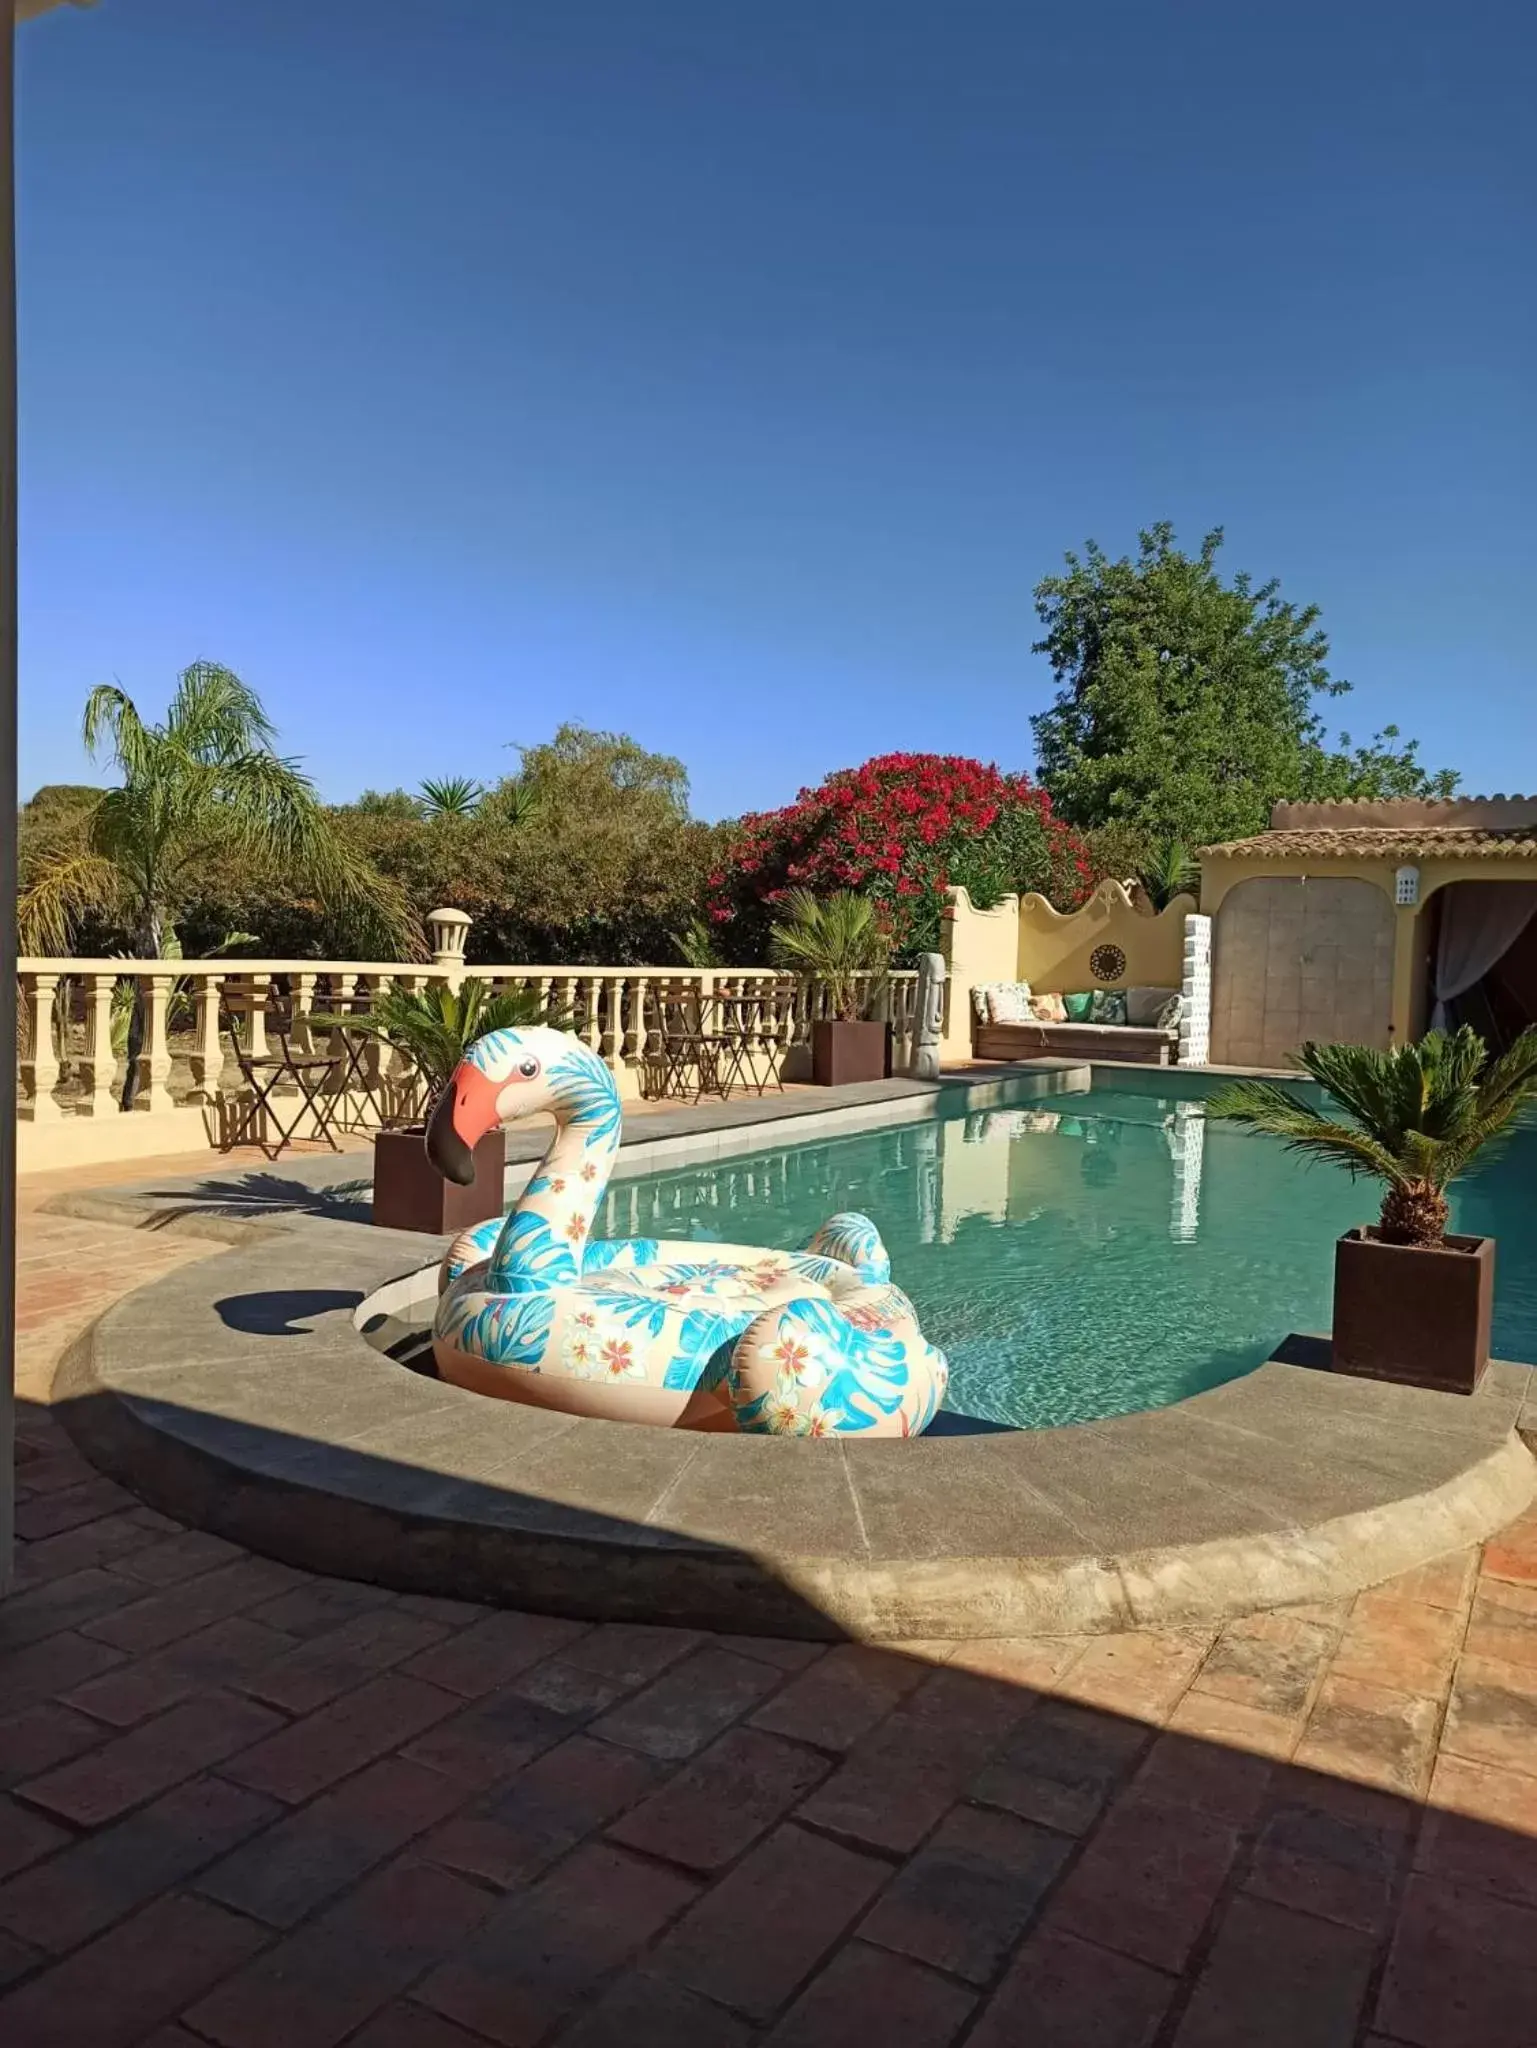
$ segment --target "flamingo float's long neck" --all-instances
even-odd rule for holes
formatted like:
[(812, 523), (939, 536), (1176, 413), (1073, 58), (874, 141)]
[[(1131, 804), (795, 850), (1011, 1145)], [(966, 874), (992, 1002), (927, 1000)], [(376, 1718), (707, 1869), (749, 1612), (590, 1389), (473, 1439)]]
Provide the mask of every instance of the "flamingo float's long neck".
[(573, 1285), (581, 1276), (583, 1256), (620, 1142), (621, 1128), (618, 1092), (607, 1066), (586, 1048), (576, 1046), (570, 1059), (550, 1073), (550, 1105), (556, 1120), (555, 1135), (541, 1163), (504, 1224), (491, 1259), (487, 1284), (492, 1291), (526, 1293)]

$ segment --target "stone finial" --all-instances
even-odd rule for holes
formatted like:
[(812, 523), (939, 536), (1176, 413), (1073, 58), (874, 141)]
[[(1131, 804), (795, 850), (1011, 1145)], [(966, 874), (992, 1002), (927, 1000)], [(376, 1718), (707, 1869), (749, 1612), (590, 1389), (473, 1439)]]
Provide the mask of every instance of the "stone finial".
[(428, 915), (427, 928), (434, 966), (448, 971), (451, 978), (456, 978), (463, 971), (468, 931), (473, 921), (467, 913), (455, 908), (447, 907), (435, 910)]

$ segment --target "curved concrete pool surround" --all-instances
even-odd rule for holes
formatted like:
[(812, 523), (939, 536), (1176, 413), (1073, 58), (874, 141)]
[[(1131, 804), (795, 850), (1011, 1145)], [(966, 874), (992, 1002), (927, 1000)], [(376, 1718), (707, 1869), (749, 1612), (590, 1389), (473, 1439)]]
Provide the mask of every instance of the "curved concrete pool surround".
[(169, 1275), (113, 1307), (65, 1359), (57, 1390), (64, 1422), (96, 1461), (163, 1510), (296, 1564), (401, 1588), (570, 1614), (783, 1634), (881, 1639), (1086, 1632), (1221, 1618), (1260, 1608), (1335, 1598), (1493, 1533), (1531, 1503), (1537, 1470), (1515, 1429), (1532, 1374), (1497, 1364), (1472, 1399), (1349, 1379), (1281, 1360), (1173, 1407), (1055, 1430), (934, 1436), (911, 1442), (803, 1441), (686, 1433), (589, 1420), (482, 1398), (407, 1369), (368, 1344), (358, 1325), (386, 1311), (411, 1321), (432, 1269), (399, 1277), (407, 1254), (401, 1238), (332, 1221), (243, 1237), (239, 1248)]

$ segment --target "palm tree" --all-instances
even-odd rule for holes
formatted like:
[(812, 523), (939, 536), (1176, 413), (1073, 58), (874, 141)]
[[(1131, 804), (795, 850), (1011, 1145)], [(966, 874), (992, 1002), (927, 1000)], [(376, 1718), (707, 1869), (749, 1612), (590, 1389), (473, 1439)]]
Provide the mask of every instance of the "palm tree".
[(1156, 911), (1162, 911), (1180, 894), (1198, 892), (1200, 884), (1200, 866), (1185, 843), (1177, 838), (1162, 843), (1152, 850), (1140, 867), (1137, 878)]
[[(361, 919), (373, 944), (399, 951), (411, 949), (411, 920), (397, 891), (338, 836), (307, 775), (274, 750), (275, 732), (256, 693), (225, 667), (200, 661), (182, 672), (163, 724), (148, 724), (125, 692), (113, 685), (97, 686), (86, 701), (82, 734), (90, 755), (107, 758), (122, 782), (103, 792), (82, 818), (82, 842), (42, 862), (18, 903), (21, 949), (33, 953), (65, 953), (75, 921), (93, 910), (126, 922), (136, 958), (178, 957), (174, 918), (195, 889), (200, 859), (214, 846), (248, 856), (255, 862), (277, 861), (321, 897)], [(131, 1106), (136, 1091), (143, 1030), (142, 1005), (136, 1000), (129, 1035), (124, 1107)]]
[(804, 888), (788, 891), (781, 906), (781, 919), (771, 932), (771, 954), (775, 963), (815, 976), (826, 986), (835, 1016), (843, 1022), (856, 1019), (860, 1007), (857, 977), (884, 968), (890, 947), (869, 898), (852, 891), (840, 891), (820, 899)]
[(417, 804), (421, 814), (428, 819), (446, 818), (463, 819), (473, 817), (479, 809), (486, 793), (481, 784), (471, 778), (457, 777), (424, 779)]
[(1437, 1247), (1444, 1240), (1449, 1211), (1446, 1188), (1467, 1169), (1475, 1154), (1505, 1133), (1526, 1103), (1537, 1099), (1537, 1027), (1528, 1028), (1504, 1054), (1492, 1062), (1485, 1042), (1467, 1025), (1449, 1035), (1438, 1031), (1385, 1052), (1356, 1045), (1304, 1045), (1295, 1063), (1324, 1089), (1348, 1120), (1312, 1107), (1280, 1085), (1255, 1081), (1234, 1084), (1213, 1097), (1210, 1114), (1283, 1138), (1291, 1149), (1345, 1166), (1354, 1176), (1376, 1177), (1386, 1184), (1378, 1235), (1388, 1243)]
[(672, 935), (672, 942), (683, 965), (698, 970), (711, 970), (725, 965), (715, 931), (706, 920), (696, 915), (680, 930)]

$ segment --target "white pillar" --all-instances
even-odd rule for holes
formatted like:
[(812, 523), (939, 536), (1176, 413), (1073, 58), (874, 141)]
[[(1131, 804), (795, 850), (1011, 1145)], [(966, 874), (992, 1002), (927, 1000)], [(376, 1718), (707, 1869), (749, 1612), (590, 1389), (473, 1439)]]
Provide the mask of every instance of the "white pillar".
[(1209, 1064), (1212, 999), (1212, 918), (1206, 915), (1190, 914), (1185, 918), (1183, 971), (1179, 1047), (1179, 1063), (1183, 1066), (1204, 1066)]

